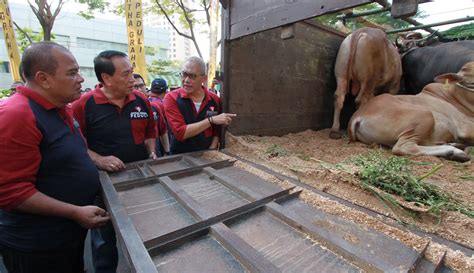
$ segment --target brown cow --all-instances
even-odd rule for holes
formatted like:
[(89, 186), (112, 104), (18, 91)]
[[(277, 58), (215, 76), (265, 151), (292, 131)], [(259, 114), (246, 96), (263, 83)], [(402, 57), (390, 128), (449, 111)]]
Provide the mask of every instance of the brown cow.
[(355, 100), (357, 107), (364, 104), (375, 95), (386, 92), (393, 94), (398, 93), (400, 85), (400, 79), (402, 74), (400, 57), (395, 46), (391, 44), (386, 35), (382, 30), (371, 28), (362, 28), (355, 31), (346, 38), (341, 45), (337, 57), (335, 67), (335, 75), (337, 82), (337, 88), (334, 97), (334, 118), (330, 136), (332, 138), (340, 138), (340, 115), (349, 86), (351, 86), (351, 92), (353, 96), (357, 96)]
[(400, 95), (396, 96), (385, 94), (376, 97), (354, 113), (349, 123), (349, 133), (352, 141), (359, 140), (367, 144), (376, 143), (392, 147), (392, 152), (397, 155), (435, 155), (462, 162), (470, 160), (470, 156), (459, 147), (474, 145), (474, 62), (468, 62), (457, 74), (451, 73), (444, 74), (435, 78), (436, 83), (427, 84), (419, 95)]

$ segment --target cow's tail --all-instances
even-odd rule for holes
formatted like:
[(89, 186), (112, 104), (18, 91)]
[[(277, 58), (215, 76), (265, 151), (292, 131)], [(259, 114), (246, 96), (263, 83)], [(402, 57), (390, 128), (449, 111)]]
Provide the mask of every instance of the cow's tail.
[(356, 142), (357, 140), (357, 132), (360, 126), (361, 122), (361, 117), (353, 117), (349, 122), (348, 130), (349, 138), (350, 138), (349, 143)]
[[(350, 42), (349, 57), (347, 65), (347, 74), (346, 72), (347, 77), (347, 81), (350, 82), (352, 79), (352, 69), (355, 56), (357, 49), (358, 43), (363, 33), (362, 30), (357, 30), (352, 33), (351, 41)], [(357, 94), (352, 94), (355, 95)]]

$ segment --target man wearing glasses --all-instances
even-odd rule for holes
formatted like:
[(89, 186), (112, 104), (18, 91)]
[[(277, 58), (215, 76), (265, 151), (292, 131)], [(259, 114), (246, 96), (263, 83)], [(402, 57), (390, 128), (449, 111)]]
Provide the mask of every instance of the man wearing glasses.
[(226, 113), (221, 113), (221, 102), (218, 96), (213, 93), (208, 91), (204, 84), (207, 80), (206, 66), (203, 60), (197, 57), (190, 57), (183, 63), (181, 75), (182, 87), (171, 92), (165, 97), (164, 102), (165, 113), (171, 130), (171, 137), (170, 150), (172, 154), (176, 154), (201, 150), (218, 148), (218, 129), (219, 125), (229, 125), (236, 114)]
[(147, 88), (146, 87), (143, 77), (139, 74), (134, 73), (133, 76), (135, 80), (134, 87), (134, 89), (139, 91), (143, 93), (146, 96), (148, 96)]

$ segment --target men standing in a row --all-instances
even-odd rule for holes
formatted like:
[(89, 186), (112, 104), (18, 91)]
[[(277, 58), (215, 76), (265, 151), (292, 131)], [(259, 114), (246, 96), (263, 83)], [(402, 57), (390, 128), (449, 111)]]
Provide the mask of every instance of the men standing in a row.
[[(74, 113), (88, 144), (90, 156), (98, 168), (111, 172), (118, 171), (125, 168), (125, 163), (151, 158), (156, 159), (155, 146), (156, 131), (150, 104), (145, 95), (138, 91), (133, 90), (135, 81), (133, 74), (133, 69), (126, 54), (118, 51), (109, 50), (100, 53), (94, 60), (94, 67), (97, 78), (101, 84), (94, 90), (85, 94), (73, 104)], [(110, 223), (103, 228), (91, 230), (93, 260), (96, 273), (109, 272), (115, 272), (118, 263), (115, 234), (113, 227)]]
[(22, 60), (23, 73), (26, 79), (26, 86), (17, 87), (17, 93), (0, 104), (0, 183), (0, 252), (8, 272), (23, 273), (62, 273), (67, 272), (78, 273), (84, 270), (83, 253), (85, 236), (88, 228), (98, 227), (110, 220), (103, 208), (92, 206), (95, 197), (99, 192), (99, 178), (97, 170), (87, 152), (86, 144), (67, 104), (79, 98), (81, 94), (81, 84), (84, 80), (79, 73), (79, 67), (73, 55), (63, 46), (50, 42), (40, 42), (29, 46), (23, 53)]
[(170, 148), (172, 154), (176, 154), (201, 150), (218, 148), (218, 125), (229, 125), (236, 114), (226, 113), (221, 113), (221, 105), (220, 98), (215, 94), (207, 90), (203, 85), (207, 81), (206, 66), (202, 59), (196, 57), (192, 57), (187, 59), (183, 65), (181, 75), (182, 87), (167, 94), (164, 100), (165, 113), (172, 132)]

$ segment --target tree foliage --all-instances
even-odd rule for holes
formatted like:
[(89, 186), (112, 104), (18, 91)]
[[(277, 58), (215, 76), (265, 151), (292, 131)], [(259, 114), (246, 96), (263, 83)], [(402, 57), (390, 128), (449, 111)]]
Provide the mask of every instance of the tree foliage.
[(82, 11), (81, 11), (77, 14), (79, 15), (86, 19), (93, 19), (94, 17), (94, 13), (95, 11), (104, 12), (104, 11), (109, 5), (110, 4), (106, 1), (102, 0), (76, 0), (77, 3), (83, 4), (87, 6), (86, 10)]
[[(208, 0), (200, 0), (198, 7), (193, 7), (181, 0), (155, 0), (155, 5), (151, 6), (150, 12), (161, 14), (166, 17), (166, 18), (178, 35), (183, 37), (192, 41), (200, 57), (202, 58), (202, 54), (199, 46), (197, 42), (196, 31), (196, 26), (200, 24), (205, 24), (210, 25), (210, 15), (209, 11), (210, 5)], [(198, 12), (204, 12), (206, 15), (206, 21), (198, 20), (196, 14)], [(180, 29), (181, 25), (184, 29)], [(177, 17), (177, 20), (173, 19)]]
[[(42, 41), (44, 36), (45, 35), (41, 32), (34, 32), (32, 29), (28, 28), (21, 28), (17, 27), (16, 31), (17, 35), (17, 41), (19, 49), (21, 53), (24, 51), (26, 47), (32, 43)], [(54, 34), (52, 34), (52, 40), (54, 40)]]
[[(42, 0), (27, 0), (28, 4), (38, 20), (42, 28), (43, 40), (48, 41), (52, 40), (52, 30), (56, 19), (63, 7), (68, 1), (66, 0), (58, 0), (54, 1)], [(87, 19), (93, 18), (93, 12), (96, 11), (104, 12), (105, 8), (110, 4), (105, 0), (74, 0), (74, 2), (88, 6), (87, 9), (78, 13), (81, 16)], [(30, 43), (34, 41), (31, 37), (28, 36), (28, 32), (23, 30), (21, 27), (16, 24), (15, 25), (20, 32), (22, 32)]]
[(161, 75), (159, 76), (167, 75), (171, 75), (176, 73), (176, 72), (179, 68), (179, 64), (173, 61), (163, 60), (157, 59), (159, 60), (154, 60), (150, 63), (152, 64), (147, 64), (147, 72), (151, 75), (156, 76)]
[(474, 23), (469, 23), (471, 24), (466, 24), (458, 26), (453, 27), (445, 31), (441, 32), (444, 38), (451, 40), (474, 40)]
[(0, 89), (0, 99), (6, 98), (10, 96), (11, 96), (12, 90), (10, 89)]

